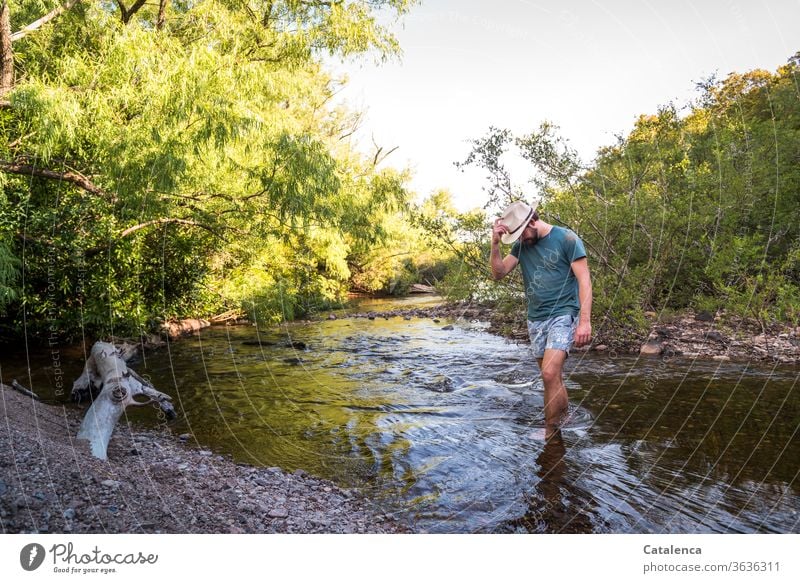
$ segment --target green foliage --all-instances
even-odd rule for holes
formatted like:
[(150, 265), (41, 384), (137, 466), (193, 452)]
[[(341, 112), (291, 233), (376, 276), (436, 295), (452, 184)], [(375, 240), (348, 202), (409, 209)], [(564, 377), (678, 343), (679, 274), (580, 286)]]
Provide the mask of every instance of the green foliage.
[(10, 247), (5, 241), (0, 240), (0, 316), (4, 313), (6, 307), (12, 302), (17, 299), (17, 290), (16, 286), (19, 275), (19, 262), (16, 257), (12, 254)]
[[(704, 83), (699, 101), (684, 115), (673, 105), (662, 107), (656, 114), (640, 116), (631, 132), (612, 146), (601, 149), (592, 165), (585, 167), (549, 123), (528, 135), (515, 137), (509, 131), (492, 128), (487, 135), (473, 142), (473, 151), (465, 162), (486, 169), (489, 180), (487, 207), (495, 211), (523, 195), (512, 187), (511, 177), (502, 162), (507, 151), (513, 148), (533, 165), (534, 181), (543, 200), (540, 210), (545, 220), (573, 228), (585, 241), (593, 278), (595, 319), (637, 335), (645, 329), (644, 310), (710, 309), (758, 320), (763, 324), (779, 321), (797, 324), (800, 305), (800, 271), (798, 261), (800, 230), (800, 103), (797, 94), (798, 56), (776, 72), (754, 71)], [(485, 225), (484, 236), (476, 246), (487, 263), (489, 225)], [(458, 292), (474, 297), (478, 289)], [(504, 297), (513, 297), (513, 287), (508, 287)]]
[[(321, 65), (323, 55), (354, 56), (368, 52), (384, 59), (398, 50), (397, 43), (380, 21), (405, 13), (413, 2), (402, 0), (326, 2), (284, 0), (207, 0), (194, 3), (169, 3), (165, 22), (158, 24), (158, 2), (124, 15), (118, 4), (79, 3), (47, 25), (14, 43), (17, 85), (8, 95), (11, 107), (0, 110), (0, 161), (3, 167), (0, 202), (0, 318), (21, 332), (24, 309), (28, 332), (129, 333), (151, 328), (157, 318), (205, 316), (234, 308), (265, 321), (298, 317), (344, 297), (356, 259), (384, 246), (394, 228), (396, 245), (404, 244), (393, 223), (406, 204), (405, 175), (379, 170), (348, 148), (342, 137), (352, 130), (350, 113), (327, 106), (336, 87)], [(50, 9), (38, 0), (12, 5), (13, 27), (17, 30)], [(370, 284), (376, 289), (388, 286), (394, 274), (386, 272)]]

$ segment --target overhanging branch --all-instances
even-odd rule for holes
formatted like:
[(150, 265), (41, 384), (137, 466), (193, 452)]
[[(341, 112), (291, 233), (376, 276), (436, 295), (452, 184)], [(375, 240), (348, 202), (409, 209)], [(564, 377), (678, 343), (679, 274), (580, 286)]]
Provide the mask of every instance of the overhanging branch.
[(30, 24), (29, 24), (18, 31), (11, 34), (11, 41), (13, 42), (25, 37), (28, 34), (42, 27), (42, 26), (71, 8), (81, 0), (68, 0), (64, 4), (56, 8), (47, 14)]
[(37, 177), (54, 180), (65, 181), (75, 185), (92, 194), (108, 197), (106, 192), (80, 173), (68, 171), (66, 172), (60, 172), (44, 168), (40, 168), (35, 166), (0, 160), (0, 171), (14, 174)]
[(90, 258), (117, 245), (120, 240), (142, 229), (155, 225), (161, 225), (173, 223), (195, 227), (203, 229), (226, 242), (227, 241), (216, 229), (189, 219), (175, 218), (165, 217), (148, 221), (129, 227), (118, 234), (114, 240), (107, 245), (91, 248), (85, 251), (85, 257)]
[(222, 238), (213, 228), (189, 219), (173, 218), (159, 218), (142, 223), (128, 228), (121, 232), (118, 237), (123, 238), (137, 231), (150, 226), (160, 224), (176, 223), (201, 228), (210, 232), (216, 236)]

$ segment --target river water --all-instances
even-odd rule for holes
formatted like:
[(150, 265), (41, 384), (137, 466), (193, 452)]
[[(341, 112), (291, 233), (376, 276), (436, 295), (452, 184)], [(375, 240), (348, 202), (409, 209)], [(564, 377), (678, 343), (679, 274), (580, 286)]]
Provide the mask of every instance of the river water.
[[(377, 504), (421, 532), (603, 532), (800, 532), (799, 369), (748, 363), (659, 359), (577, 353), (568, 359), (565, 372), (571, 414), (560, 440), (543, 443), (543, 389), (529, 347), (488, 334), (481, 322), (422, 319), (342, 318), (270, 328), (250, 326), (214, 327), (131, 363), (159, 389), (172, 395), (183, 416), (170, 426), (175, 433), (192, 432), (197, 444), (246, 463), (303, 471), (364, 490)], [(53, 367), (34, 354), (31, 377), (3, 358), (2, 381), (16, 376), (53, 401)], [(138, 423), (154, 424), (152, 410), (133, 414)], [(78, 360), (64, 366), (68, 374), (77, 374), (82, 366)], [(372, 303), (361, 309), (382, 309), (399, 306)]]

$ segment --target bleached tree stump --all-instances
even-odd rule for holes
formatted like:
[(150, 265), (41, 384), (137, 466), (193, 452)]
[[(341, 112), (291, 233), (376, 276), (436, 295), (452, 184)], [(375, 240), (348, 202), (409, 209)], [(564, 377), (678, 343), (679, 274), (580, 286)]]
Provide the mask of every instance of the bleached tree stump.
[[(170, 396), (158, 391), (126, 365), (125, 358), (130, 358), (130, 354), (124, 354), (112, 344), (104, 342), (96, 342), (92, 348), (90, 356), (80, 377), (74, 382), (71, 394), (73, 400), (79, 402), (89, 398), (93, 401), (82, 422), (77, 438), (89, 441), (93, 456), (102, 459), (107, 459), (107, 447), (117, 421), (128, 406), (144, 406), (156, 403), (170, 420), (176, 417)], [(136, 400), (142, 396), (147, 400)]]

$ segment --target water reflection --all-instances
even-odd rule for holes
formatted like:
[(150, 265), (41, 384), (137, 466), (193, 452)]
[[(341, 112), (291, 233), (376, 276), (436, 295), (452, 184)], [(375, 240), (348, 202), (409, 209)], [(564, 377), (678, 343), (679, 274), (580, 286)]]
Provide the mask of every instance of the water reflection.
[[(185, 416), (172, 428), (175, 433), (191, 432), (201, 445), (229, 454), (241, 462), (303, 470), (367, 491), (377, 502), (424, 532), (798, 532), (798, 492), (800, 400), (796, 390), (797, 370), (731, 363), (625, 358), (577, 354), (567, 361), (566, 380), (570, 398), (570, 419), (557, 439), (544, 443), (536, 431), (544, 427), (542, 384), (528, 348), (487, 334), (480, 323), (393, 319), (341, 319), (267, 329), (248, 326), (209, 329), (134, 363), (160, 389), (171, 394)], [(51, 383), (47, 353), (32, 356), (30, 387), (46, 397)], [(3, 382), (26, 371), (3, 357)], [(144, 424), (154, 423), (150, 412), (132, 411), (130, 416)], [(83, 364), (75, 359), (73, 374), (78, 375)]]

